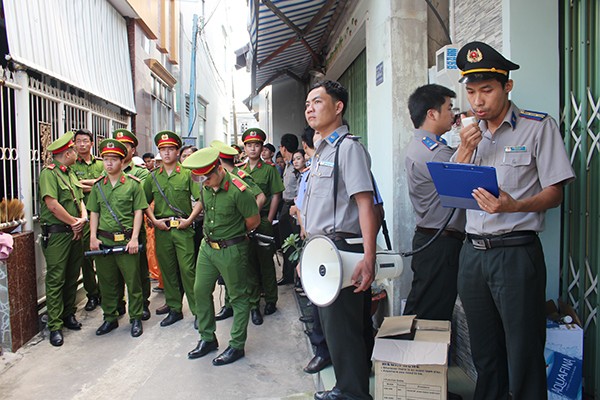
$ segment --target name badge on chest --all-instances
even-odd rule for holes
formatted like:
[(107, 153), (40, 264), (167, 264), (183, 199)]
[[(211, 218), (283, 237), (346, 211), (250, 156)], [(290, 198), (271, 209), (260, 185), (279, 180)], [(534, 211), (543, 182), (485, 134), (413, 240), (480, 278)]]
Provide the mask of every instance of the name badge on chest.
[(520, 153), (527, 152), (527, 147), (523, 145), (519, 145), (521, 146), (505, 146), (504, 151), (506, 153)]

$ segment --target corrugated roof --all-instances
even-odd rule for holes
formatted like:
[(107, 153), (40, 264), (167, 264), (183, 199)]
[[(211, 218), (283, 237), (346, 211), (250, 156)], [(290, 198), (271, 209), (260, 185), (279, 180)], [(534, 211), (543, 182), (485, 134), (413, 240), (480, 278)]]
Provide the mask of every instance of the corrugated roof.
[(324, 58), (324, 48), (337, 18), (345, 6), (347, 0), (250, 0), (250, 19), (249, 26), (253, 84), (252, 88), (254, 95), (268, 85), (279, 80), (292, 78), (305, 81), (311, 68), (321, 68)]

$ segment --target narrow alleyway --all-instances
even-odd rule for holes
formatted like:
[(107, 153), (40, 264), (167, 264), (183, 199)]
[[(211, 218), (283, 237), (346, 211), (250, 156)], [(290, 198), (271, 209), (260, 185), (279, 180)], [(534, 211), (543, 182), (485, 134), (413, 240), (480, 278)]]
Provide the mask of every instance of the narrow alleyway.
[[(187, 352), (194, 348), (199, 338), (193, 327), (193, 318), (186, 304), (184, 311), (184, 320), (168, 327), (160, 327), (161, 316), (156, 316), (154, 311), (164, 303), (164, 295), (153, 293), (151, 300), (152, 319), (144, 322), (144, 334), (138, 338), (131, 338), (127, 314), (119, 320), (120, 327), (106, 336), (96, 337), (95, 330), (102, 324), (102, 311), (98, 309), (92, 312), (83, 311), (83, 301), (76, 316), (83, 325), (82, 331), (65, 331), (65, 344), (59, 348), (52, 347), (45, 336), (39, 335), (15, 353), (4, 354), (0, 360), (0, 398), (25, 400), (32, 399), (187, 399), (291, 399), (298, 400), (311, 399), (314, 392), (313, 377), (301, 371), (310, 358), (310, 349), (301, 324), (298, 320), (299, 312), (291, 286), (281, 287), (277, 313), (265, 317), (263, 326), (249, 324), (246, 357), (230, 365), (215, 367), (210, 361), (219, 353), (215, 352), (196, 360), (187, 360)], [(217, 323), (217, 334), (221, 353), (227, 346), (232, 318)], [(215, 293), (216, 308), (220, 308), (220, 286)]]

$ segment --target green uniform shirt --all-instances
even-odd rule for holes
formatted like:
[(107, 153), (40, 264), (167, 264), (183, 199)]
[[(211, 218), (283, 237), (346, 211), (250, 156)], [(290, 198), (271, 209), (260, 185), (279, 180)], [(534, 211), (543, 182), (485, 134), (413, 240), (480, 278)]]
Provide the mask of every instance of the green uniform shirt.
[(169, 206), (157, 188), (156, 181), (158, 182), (163, 192), (171, 204), (173, 206), (184, 212), (188, 217), (192, 211), (192, 206), (191, 199), (197, 200), (200, 196), (200, 191), (199, 187), (191, 178), (191, 171), (183, 168), (178, 164), (169, 176), (163, 167), (153, 170), (150, 175), (154, 175), (156, 180), (151, 176), (144, 180), (143, 185), (146, 197), (148, 203), (155, 202), (154, 211), (156, 218), (179, 217)]
[(149, 176), (150, 172), (148, 169), (139, 167), (137, 166), (132, 162), (122, 171), (126, 174), (130, 174), (140, 179), (142, 182)]
[(64, 222), (60, 221), (47, 207), (44, 198), (48, 196), (57, 200), (65, 209), (71, 215), (78, 218), (81, 216), (79, 209), (83, 196), (83, 192), (77, 178), (71, 169), (63, 165), (59, 162), (55, 160), (54, 162), (41, 170), (39, 180), (39, 187), (41, 203), (40, 220), (41, 224), (59, 224), (64, 225)]
[(266, 202), (261, 210), (269, 212), (272, 195), (283, 192), (284, 188), (282, 179), (275, 167), (260, 160), (252, 171), (249, 162), (243, 167), (244, 171), (250, 174), (256, 183), (260, 188), (266, 197)]
[(259, 194), (263, 193), (261, 189), (254, 180), (254, 178), (243, 170), (237, 167), (233, 167), (232, 174), (242, 179), (244, 183), (248, 186), (248, 188), (254, 196), (256, 198)]
[[(135, 210), (143, 210), (147, 208), (148, 204), (143, 192), (141, 183), (130, 176), (122, 174), (121, 177), (113, 187), (109, 178), (105, 177), (97, 181), (92, 190), (89, 197), (87, 207), (92, 212), (99, 213), (99, 218), (98, 229), (109, 232), (120, 232), (123, 230), (114, 218), (108, 208), (99, 190), (98, 185), (102, 188), (103, 193), (121, 224), (127, 230), (133, 229), (134, 215)], [(99, 237), (104, 243), (107, 238)]]
[[(70, 167), (75, 174), (78, 180), (96, 179), (103, 175), (104, 173), (103, 161), (101, 159), (91, 155), (90, 163), (88, 163), (80, 157), (78, 157), (75, 163)], [(86, 203), (90, 193), (84, 193), (84, 202)]]
[(228, 240), (246, 234), (246, 228), (245, 219), (258, 214), (258, 208), (256, 204), (255, 197), (244, 182), (227, 172), (218, 190), (205, 186), (203, 190), (202, 199), (204, 207), (204, 232), (210, 240)]

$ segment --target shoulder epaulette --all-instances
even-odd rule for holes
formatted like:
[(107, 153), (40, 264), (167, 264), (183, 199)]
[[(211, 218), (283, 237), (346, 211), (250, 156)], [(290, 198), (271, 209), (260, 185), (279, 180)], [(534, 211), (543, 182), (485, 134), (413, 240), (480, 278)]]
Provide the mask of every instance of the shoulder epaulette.
[(231, 180), (235, 186), (241, 191), (243, 192), (244, 191), (248, 188), (247, 187), (243, 182), (238, 179), (234, 177), (233, 176)]
[(237, 171), (237, 175), (241, 178), (243, 179), (247, 177), (247, 173), (241, 169), (238, 169)]
[(548, 117), (548, 113), (539, 112), (527, 110), (522, 110), (519, 116), (523, 118), (539, 121), (542, 121), (547, 115)]
[(57, 166), (53, 163), (52, 163), (46, 166), (48, 167), (45, 167), (49, 169), (52, 170)]
[(131, 174), (127, 174), (128, 177), (139, 183), (141, 183), (141, 179), (140, 179), (137, 177)]
[(432, 151), (438, 147), (439, 146), (438, 143), (429, 137), (425, 136), (421, 141), (424, 145), (424, 146), (428, 148), (428, 150)]
[(356, 141), (360, 140), (361, 137), (359, 136), (354, 135), (350, 134), (349, 133), (346, 137), (349, 139), (355, 140)]

